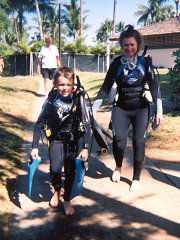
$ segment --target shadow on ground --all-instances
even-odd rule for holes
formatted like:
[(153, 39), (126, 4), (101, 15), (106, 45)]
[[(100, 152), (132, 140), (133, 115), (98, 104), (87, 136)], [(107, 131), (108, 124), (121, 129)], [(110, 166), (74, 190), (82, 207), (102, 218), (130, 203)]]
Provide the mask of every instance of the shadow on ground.
[[(65, 240), (74, 239), (72, 240), (81, 239), (86, 240), (90, 239), (101, 240), (117, 239), (124, 240), (147, 240), (149, 235), (152, 235), (161, 230), (165, 231), (170, 235), (178, 237), (179, 225), (176, 223), (150, 213), (128, 205), (122, 202), (105, 196), (87, 189), (84, 189), (83, 194), (87, 198), (92, 199), (95, 203), (90, 206), (75, 205), (76, 213), (73, 217), (65, 217), (62, 212), (62, 209), (52, 210), (39, 209), (28, 214), (28, 216), (24, 216), (24, 222), (25, 221), (33, 219), (46, 219), (42, 225), (37, 224), (27, 228), (16, 227), (19, 226), (18, 221), (23, 221), (23, 219), (16, 215), (15, 214), (11, 216), (11, 221), (16, 228), (16, 230), (12, 227), (8, 237), (11, 239), (24, 239), (24, 236), (28, 236), (28, 239), (38, 239)], [(49, 221), (47, 217), (50, 210), (55, 217)], [(100, 219), (107, 215), (107, 225)], [(116, 220), (116, 226), (111, 225), (111, 220)], [(141, 227), (136, 227), (137, 222), (141, 224)], [(16, 232), (16, 236), (14, 236), (14, 232)]]
[[(94, 204), (88, 205), (80, 203), (75, 205), (76, 214), (71, 217), (64, 216), (63, 212), (62, 205), (57, 209), (48, 208), (48, 204), (46, 209), (39, 207), (32, 211), (24, 214), (21, 217), (17, 214), (12, 214), (10, 222), (13, 223), (10, 228), (8, 239), (18, 240), (23, 239), (26, 235), (28, 240), (39, 240), (43, 239), (60, 240), (118, 240), (147, 240), (151, 236), (165, 232), (171, 236), (178, 237), (180, 232), (178, 224), (164, 218), (129, 205), (119, 200), (114, 199), (91, 190), (84, 188), (82, 196), (94, 202), (92, 203)], [(34, 187), (32, 201), (35, 202), (48, 201), (51, 195), (49, 183), (49, 173), (44, 173), (39, 170), (38, 169), (36, 182), (44, 186), (41, 190), (40, 186)], [(91, 161), (90, 167), (86, 175), (93, 178), (102, 178), (111, 176), (112, 170), (106, 166), (103, 162), (94, 157)], [(8, 179), (7, 186), (11, 200), (16, 206), (21, 207), (19, 200), (19, 191), (17, 182), (20, 181), (24, 183), (23, 190), (27, 185), (27, 175), (23, 175), (16, 179)], [(31, 226), (20, 228), (21, 222), (31, 221), (35, 222), (37, 220), (37, 225), (32, 224)], [(124, 178), (121, 180), (130, 184), (130, 180)], [(160, 171), (159, 173), (158, 181), (162, 181)], [(27, 194), (27, 191), (20, 191), (26, 194)], [(152, 177), (154, 170), (151, 170)], [(145, 198), (149, 196), (142, 196)], [(157, 172), (155, 176), (158, 176)]]

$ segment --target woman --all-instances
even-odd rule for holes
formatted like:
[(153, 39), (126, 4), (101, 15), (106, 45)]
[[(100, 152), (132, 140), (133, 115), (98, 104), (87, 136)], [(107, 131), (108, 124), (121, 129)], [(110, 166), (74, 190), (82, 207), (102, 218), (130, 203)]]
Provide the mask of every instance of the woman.
[[(155, 107), (155, 120), (157, 125), (161, 124), (163, 120), (162, 111), (162, 103), (160, 95), (159, 86), (158, 82), (153, 77), (153, 75), (150, 70), (151, 66), (147, 63), (149, 58), (143, 56), (139, 57), (138, 54), (142, 41), (140, 33), (129, 24), (124, 32), (120, 33), (119, 42), (123, 52), (123, 56), (117, 56), (111, 64), (107, 73), (103, 84), (93, 105), (93, 111), (95, 114), (102, 103), (103, 99), (106, 99), (115, 81), (117, 85), (117, 94), (113, 104), (112, 113), (113, 146), (113, 153), (115, 160), (116, 166), (112, 176), (112, 182), (120, 182), (122, 164), (124, 155), (124, 151), (127, 143), (128, 130), (131, 123), (132, 124), (133, 130), (133, 154), (134, 168), (132, 182), (129, 190), (132, 191), (140, 189), (140, 177), (144, 162), (145, 148), (145, 137), (149, 119), (150, 103), (151, 99), (148, 100), (143, 96), (145, 92), (145, 86), (147, 87), (146, 94), (152, 96)], [(149, 88), (151, 92), (148, 92)]]

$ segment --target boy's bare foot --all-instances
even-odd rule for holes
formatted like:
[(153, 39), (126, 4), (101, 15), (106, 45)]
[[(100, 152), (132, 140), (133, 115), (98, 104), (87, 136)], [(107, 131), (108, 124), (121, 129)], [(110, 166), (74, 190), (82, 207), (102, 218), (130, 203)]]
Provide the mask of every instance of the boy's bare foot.
[(60, 193), (60, 191), (55, 191), (50, 201), (49, 200), (49, 205), (53, 208), (54, 208), (58, 207), (59, 203)]
[(140, 189), (140, 181), (136, 180), (133, 180), (131, 185), (129, 191), (136, 191)]
[(117, 184), (120, 180), (121, 174), (121, 168), (117, 168), (117, 166), (112, 175), (112, 180), (113, 182), (117, 182)]
[(64, 201), (64, 211), (66, 216), (70, 216), (74, 215), (75, 211), (74, 208), (71, 207), (70, 202), (71, 201)]

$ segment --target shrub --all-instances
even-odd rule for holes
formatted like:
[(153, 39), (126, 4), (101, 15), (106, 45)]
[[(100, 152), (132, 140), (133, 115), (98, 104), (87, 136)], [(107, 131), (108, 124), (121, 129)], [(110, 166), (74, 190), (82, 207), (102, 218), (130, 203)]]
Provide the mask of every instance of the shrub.
[(177, 57), (176, 58), (174, 62), (174, 67), (169, 69), (170, 79), (170, 98), (173, 104), (173, 108), (177, 110), (179, 110), (180, 108), (180, 49), (179, 49), (175, 51), (174, 51), (172, 55), (173, 56)]

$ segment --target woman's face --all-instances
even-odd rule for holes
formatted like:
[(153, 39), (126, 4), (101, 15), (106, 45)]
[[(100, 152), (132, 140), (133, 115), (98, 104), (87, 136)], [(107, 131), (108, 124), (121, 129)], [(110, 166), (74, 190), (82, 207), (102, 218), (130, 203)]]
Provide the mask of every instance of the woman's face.
[(137, 47), (137, 43), (135, 39), (132, 37), (128, 38), (124, 38), (122, 44), (122, 48), (124, 55), (125, 55), (131, 58), (134, 58), (137, 53), (138, 49)]
[(60, 95), (66, 97), (72, 93), (74, 89), (73, 79), (69, 79), (63, 76), (60, 76), (58, 80), (58, 85), (56, 86)]

